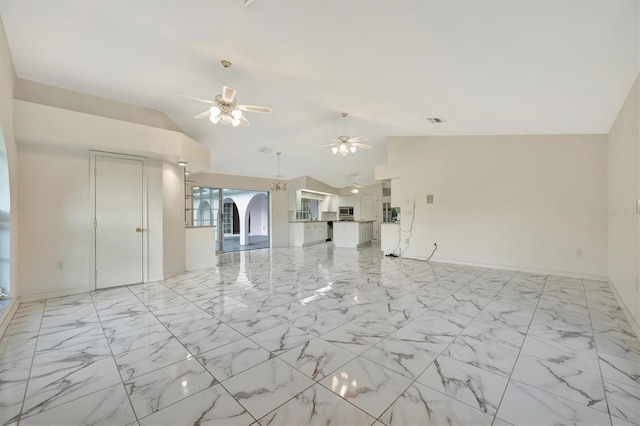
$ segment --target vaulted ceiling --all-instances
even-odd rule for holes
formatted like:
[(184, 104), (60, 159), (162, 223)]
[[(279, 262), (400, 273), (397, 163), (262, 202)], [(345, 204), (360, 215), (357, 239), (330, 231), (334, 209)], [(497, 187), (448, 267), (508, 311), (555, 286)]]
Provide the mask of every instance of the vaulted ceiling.
[[(282, 173), (286, 179), (306, 174), (338, 187), (351, 183), (355, 172), (359, 183), (373, 183), (373, 165), (386, 162), (386, 137), (405, 135), (449, 135), (607, 133), (639, 70), (638, 0), (255, 0), (249, 8), (239, 0), (0, 0), (0, 7), (18, 77), (163, 111), (191, 137), (211, 149), (213, 172), (273, 178), (277, 165), (276, 156), (259, 151), (265, 147), (282, 152)], [(173, 96), (181, 94), (213, 99), (224, 84), (236, 88), (239, 102), (273, 107), (272, 115), (247, 114), (252, 126), (233, 128), (191, 118), (207, 106)], [(373, 149), (343, 157), (315, 148), (346, 132), (349, 136), (366, 136)], [(447, 123), (430, 124), (428, 117), (443, 117)], [(227, 71), (220, 64), (221, 58), (234, 63)], [(344, 110), (350, 114), (345, 125), (339, 113)]]

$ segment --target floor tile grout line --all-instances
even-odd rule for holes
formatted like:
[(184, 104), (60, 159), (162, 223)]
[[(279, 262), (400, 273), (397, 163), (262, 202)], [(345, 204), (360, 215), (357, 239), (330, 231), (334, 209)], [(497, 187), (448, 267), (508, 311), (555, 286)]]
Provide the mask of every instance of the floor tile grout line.
[[(30, 370), (29, 374), (29, 378), (28, 382), (32, 381), (31, 380), (31, 373), (33, 368), (33, 364), (36, 356), (39, 352), (46, 352), (51, 351), (62, 350), (75, 345), (53, 349), (46, 349), (39, 351), (37, 349), (37, 340), (39, 339), (42, 325), (43, 320), (44, 321), (46, 310), (46, 302), (52, 299), (45, 299), (44, 303), (43, 312), (41, 319), (41, 324), (40, 329), (36, 338), (36, 345), (35, 347)], [(102, 388), (77, 397), (65, 402), (43, 410), (28, 416), (24, 418), (26, 418), (35, 416), (55, 408), (65, 405), (85, 396), (98, 392), (107, 388)], [(28, 384), (25, 390), (25, 397), (23, 400), (23, 405), (21, 409), (19, 422), (23, 421), (22, 420), (24, 405), (25, 400), (26, 402), (26, 392), (28, 389)], [(108, 355), (101, 358), (103, 359), (107, 359)], [(89, 341), (90, 342), (100, 338), (96, 338)], [(93, 307), (93, 300), (91, 303)], [(59, 298), (53, 298), (54, 300)], [(97, 311), (96, 316), (97, 318)]]
[(515, 361), (511, 369), (511, 372), (508, 378), (507, 383), (503, 391), (500, 399), (497, 406), (495, 415), (492, 423), (495, 422), (495, 419), (498, 418), (498, 413), (510, 384), (512, 379), (513, 371), (514, 371), (520, 357), (522, 351), (522, 347), (528, 335), (528, 331), (533, 321), (534, 316), (543, 293), (549, 278), (549, 275), (546, 275), (545, 278), (544, 283), (540, 292), (537, 299), (536, 306), (533, 311), (529, 324), (525, 333), (525, 338), (522, 342)]
[[(106, 343), (109, 349), (114, 364), (118, 372), (120, 379), (120, 383), (129, 402), (131, 410), (137, 422), (138, 420), (137, 414), (133, 404), (126, 386), (122, 378), (122, 375), (119, 368), (108, 337), (102, 323), (99, 312), (95, 303), (95, 300), (92, 295), (91, 297), (94, 304), (94, 308), (96, 311), (100, 325), (102, 329)], [(133, 292), (127, 287), (128, 291), (133, 294)]]
[[(280, 405), (276, 407), (272, 410), (265, 414), (265, 416), (268, 414), (279, 408), (283, 405), (287, 403), (298, 396), (299, 394), (304, 392), (315, 385), (316, 384), (318, 384), (326, 389), (327, 389), (325, 386), (320, 383), (320, 381), (329, 376), (331, 373), (330, 374), (324, 377), (320, 380), (316, 381), (315, 380), (310, 378), (314, 383), (310, 386), (299, 393), (298, 393), (289, 399), (284, 402)], [(351, 404), (352, 405), (361, 411), (365, 412), (368, 415), (377, 420), (376, 417), (356, 406), (346, 399), (338, 395), (334, 392), (329, 389), (328, 390), (339, 397), (344, 401)], [(332, 371), (334, 372), (338, 370), (340, 368), (352, 361), (358, 358), (361, 354), (354, 354), (353, 352), (349, 351), (347, 351), (352, 353), (352, 354), (356, 356), (350, 360), (346, 362), (342, 365), (334, 370)], [(305, 377), (309, 378), (306, 374), (305, 374), (295, 367), (291, 366), (291, 368), (292, 368)], [(290, 366), (290, 364), (283, 360), (278, 357), (289, 351), (287, 351), (275, 357), (279, 359), (280, 361), (285, 363), (285, 364)], [(270, 360), (266, 360), (268, 361), (264, 361), (258, 365), (265, 363)], [(324, 339), (322, 339), (322, 340), (331, 344), (331, 342), (329, 342)], [(457, 271), (454, 271), (449, 274), (446, 275), (448, 275)], [(295, 349), (295, 347), (290, 349), (291, 350)], [(257, 366), (257, 365), (253, 367), (250, 368), (258, 367)], [(335, 328), (339, 328), (341, 326), (339, 326)], [(380, 340), (380, 341), (384, 340), (384, 338)], [(239, 401), (235, 400), (239, 403), (241, 402)], [(255, 420), (259, 422), (259, 419)], [(321, 336), (317, 338), (322, 338)], [(254, 341), (250, 339), (249, 338), (252, 342)], [(253, 342), (255, 343), (257, 344), (257, 342)], [(260, 418), (264, 417), (264, 416), (260, 417)], [(266, 348), (262, 348), (265, 349), (266, 351)], [(375, 419), (374, 422), (372, 423), (375, 423)], [(367, 314), (362, 314), (365, 315)], [(387, 367), (382, 367), (385, 368)], [(228, 380), (231, 378), (227, 379)]]
[(607, 413), (609, 416), (609, 420), (610, 424), (613, 424), (612, 414), (611, 412), (608, 395), (601, 364), (600, 355), (597, 342), (595, 335), (595, 331), (593, 327), (593, 319), (591, 315), (591, 309), (589, 299), (587, 295), (586, 289), (584, 285), (584, 280), (580, 280), (582, 281), (582, 288), (585, 295), (587, 306), (587, 311), (589, 314), (589, 318), (593, 339), (594, 348), (596, 353), (602, 388), (604, 394), (604, 398), (606, 405)]
[(32, 356), (28, 374), (22, 400), (18, 414), (14, 418), (19, 425), (22, 418), (24, 407), (27, 397), (27, 392), (29, 389), (29, 384), (31, 380), (31, 375), (33, 370), (33, 366), (35, 358), (38, 341), (40, 335), (40, 331), (42, 327), (47, 300), (45, 299), (43, 304), (42, 311), (40, 318), (40, 324), (38, 328), (38, 333), (35, 337), (35, 343)]
[[(481, 276), (476, 276), (473, 280), (467, 283), (462, 287), (449, 294), (449, 296), (464, 289), (474, 281), (478, 279)], [(471, 321), (467, 326), (462, 329), (462, 330), (466, 329), (469, 325), (473, 323), (473, 322), (477, 317), (477, 316), (481, 314), (482, 311), (484, 311), (484, 307)], [(307, 330), (303, 330), (308, 334), (309, 334), (309, 337), (313, 339), (314, 338), (322, 338), (322, 335), (318, 336), (312, 333), (309, 333), (305, 331)], [(221, 320), (210, 313), (206, 311), (204, 312), (206, 312), (214, 318), (218, 319), (219, 320), (223, 323), (227, 325), (229, 325), (227, 321), (225, 320)], [(453, 271), (449, 273), (449, 275), (455, 273), (455, 272), (463, 270), (465, 268), (457, 268), (459, 269)], [(294, 325), (289, 322), (290, 320), (289, 321), (284, 321), (283, 324), (287, 324), (290, 326), (295, 327)], [(540, 302), (540, 298), (538, 298), (538, 304), (536, 304), (536, 309), (534, 309), (534, 315), (537, 310), (539, 302)], [(185, 297), (180, 293), (170, 288), (170, 290), (172, 290), (177, 294), (182, 297)], [(355, 354), (355, 356), (356, 358), (361, 356), (367, 351), (363, 351), (365, 352), (359, 354)], [(402, 325), (405, 325), (417, 319), (418, 317), (414, 318), (413, 318), (405, 324)], [(250, 338), (239, 332), (239, 334), (253, 342)], [(504, 286), (504, 284), (501, 289), (495, 294), (494, 293), (494, 297), (501, 291), (503, 290)], [(316, 312), (324, 310), (322, 309), (324, 308), (319, 308), (315, 310)], [(154, 315), (155, 318), (158, 319), (155, 316), (154, 312), (150, 312), (152, 311), (147, 308), (147, 310)], [(533, 315), (529, 323), (529, 327), (530, 326), (532, 321), (533, 321)], [(593, 329), (593, 321), (591, 317), (591, 326)], [(388, 338), (388, 336), (381, 339), (380, 342)], [(187, 299), (189, 303), (196, 305), (192, 302), (192, 301)], [(160, 322), (163, 326), (166, 330), (166, 326), (163, 324), (165, 323)], [(174, 337), (176, 336), (171, 332), (169, 331), (170, 334)], [(367, 262), (367, 265), (373, 263), (375, 262)], [(294, 370), (298, 370), (295, 367), (291, 366)], [(42, 325), (42, 321), (43, 319), (41, 316), (41, 321), (40, 325)], [(364, 266), (364, 264), (362, 265), (356, 265), (357, 267), (362, 266)], [(356, 320), (358, 317), (355, 318), (351, 320), (351, 321)], [(490, 303), (491, 300), (493, 300), (493, 297), (492, 299), (486, 304)], [(382, 368), (386, 368), (387, 367), (381, 366)], [(589, 314), (591, 314), (591, 312), (589, 309)], [(341, 326), (342, 324), (340, 326), (339, 324), (336, 328)], [(185, 346), (180, 342), (183, 347)], [(222, 382), (217, 382), (220, 383), (222, 386)], [(94, 302), (94, 308), (95, 306), (95, 300)], [(230, 344), (234, 342), (232, 342), (227, 343)], [(357, 408), (361, 410), (363, 410), (358, 407)], [(486, 270), (483, 274), (487, 272)], [(163, 283), (163, 285), (165, 285), (166, 286), (167, 285)], [(347, 323), (350, 322), (350, 321), (345, 322)], [(457, 334), (460, 335), (460, 334), (462, 331), (461, 332)], [(34, 357), (35, 355), (35, 350), (34, 352)], [(114, 356), (112, 352), (112, 357)], [(277, 356), (280, 357), (281, 354)], [(32, 364), (33, 362), (33, 357), (32, 359)], [(465, 402), (457, 400), (460, 402)], [(409, 292), (412, 293), (413, 293), (413, 291)], [(277, 319), (281, 321), (279, 318)], [(428, 366), (424, 368), (428, 368)], [(436, 281), (433, 282), (437, 282), (437, 279)], [(215, 347), (214, 349), (211, 350), (215, 350)], [(441, 350), (440, 355), (442, 352)], [(484, 305), (485, 307), (487, 306), (485, 305)], [(509, 380), (511, 380), (510, 377)], [(416, 382), (416, 380), (413, 381)], [(362, 314), (365, 315), (367, 314)], [(103, 331), (104, 333), (104, 328)], [(518, 357), (520, 356), (519, 354)], [(395, 370), (390, 370), (393, 371)], [(314, 382), (317, 383), (319, 382)], [(379, 342), (378, 343), (375, 344), (378, 344)]]
[[(418, 378), (436, 361), (456, 338), (467, 328), (463, 327), (459, 332), (456, 337), (453, 338), (450, 343), (445, 346), (438, 354), (430, 364), (426, 366), (424, 370), (412, 380), (408, 387), (403, 390), (383, 411), (376, 419), (378, 421), (385, 424), (381, 419), (381, 418), (402, 396), (409, 388), (413, 386), (417, 383), (423, 386), (427, 386), (430, 390), (432, 388), (417, 381)], [(475, 409), (484, 414), (487, 414), (491, 419), (491, 423), (493, 423), (499, 407), (499, 403), (496, 408), (496, 412), (493, 416), (480, 410), (477, 408), (470, 405), (463, 401), (458, 400), (458, 399), (451, 396), (438, 391), (434, 389), (436, 391), (458, 402), (462, 403), (471, 407)], [(458, 291), (465, 287), (477, 279), (484, 274), (484, 273), (479, 276), (475, 278), (471, 281), (464, 285), (460, 288), (452, 293), (453, 294)], [(482, 310), (471, 320), (470, 324), (483, 311)], [(504, 288), (512, 278), (516, 274), (513, 274), (509, 281), (506, 282), (502, 288)], [(487, 269), (486, 273), (490, 270)], [(451, 275), (450, 273), (446, 276)], [(457, 270), (464, 269), (461, 268)], [(506, 390), (506, 385), (505, 388)]]

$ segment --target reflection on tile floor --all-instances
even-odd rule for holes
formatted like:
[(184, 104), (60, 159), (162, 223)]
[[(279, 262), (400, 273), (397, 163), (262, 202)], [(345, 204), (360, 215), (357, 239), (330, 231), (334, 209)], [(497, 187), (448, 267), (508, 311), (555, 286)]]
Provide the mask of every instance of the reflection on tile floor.
[(279, 249), (220, 254), (217, 268), (178, 275), (163, 282), (124, 287), (21, 305), (0, 342), (0, 425), (140, 424), (297, 425), (306, 424), (361, 425), (483, 424), (506, 425), (580, 424), (599, 425), (640, 425), (640, 344), (606, 283), (585, 280), (382, 257), (377, 246), (356, 251), (323, 245), (302, 249)]

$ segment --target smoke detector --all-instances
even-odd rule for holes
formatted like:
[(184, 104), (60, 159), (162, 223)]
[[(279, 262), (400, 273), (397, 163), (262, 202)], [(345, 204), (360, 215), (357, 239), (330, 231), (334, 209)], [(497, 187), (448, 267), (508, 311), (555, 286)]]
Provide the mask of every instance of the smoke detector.
[(434, 117), (432, 118), (427, 118), (427, 120), (431, 123), (435, 124), (442, 123), (446, 123), (446, 120), (443, 118)]

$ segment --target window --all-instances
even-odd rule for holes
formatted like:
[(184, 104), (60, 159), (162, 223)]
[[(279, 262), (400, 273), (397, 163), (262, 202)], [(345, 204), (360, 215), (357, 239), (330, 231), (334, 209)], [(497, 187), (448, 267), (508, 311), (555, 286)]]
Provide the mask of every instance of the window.
[(216, 219), (218, 214), (219, 196), (219, 189), (213, 188), (197, 187), (193, 189), (191, 200), (192, 198), (191, 207), (192, 226), (197, 227), (214, 226), (216, 223)]
[(233, 202), (225, 202), (224, 204), (223, 225), (224, 233), (229, 234), (233, 233)]

